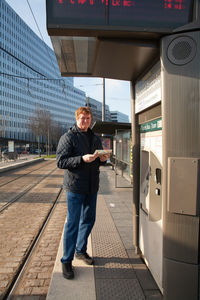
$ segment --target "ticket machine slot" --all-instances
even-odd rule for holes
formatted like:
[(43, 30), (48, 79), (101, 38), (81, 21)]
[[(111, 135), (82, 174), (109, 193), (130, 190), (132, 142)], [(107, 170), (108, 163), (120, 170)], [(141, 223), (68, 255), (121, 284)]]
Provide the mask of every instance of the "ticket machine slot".
[(161, 169), (160, 168), (156, 168), (155, 173), (155, 179), (157, 184), (161, 184)]
[(149, 203), (149, 220), (153, 222), (159, 221), (161, 219), (162, 203), (161, 194), (162, 196), (161, 176), (162, 172), (161, 165), (158, 159), (154, 153), (150, 151), (150, 162), (151, 174), (149, 182), (150, 188), (149, 187), (150, 192)]
[(141, 172), (140, 181), (140, 206), (143, 211), (147, 214), (148, 214), (149, 209), (149, 205), (148, 201), (149, 197), (149, 182), (150, 174), (149, 155), (149, 151), (142, 150), (141, 155), (141, 167), (140, 174)]
[(141, 154), (141, 178), (140, 201), (140, 206), (143, 210), (148, 216), (150, 221), (154, 222), (160, 220), (161, 218), (162, 203), (161, 198), (162, 191), (161, 190), (161, 175), (162, 171), (161, 169), (161, 165), (158, 159), (155, 154), (151, 151), (150, 151), (143, 150)]

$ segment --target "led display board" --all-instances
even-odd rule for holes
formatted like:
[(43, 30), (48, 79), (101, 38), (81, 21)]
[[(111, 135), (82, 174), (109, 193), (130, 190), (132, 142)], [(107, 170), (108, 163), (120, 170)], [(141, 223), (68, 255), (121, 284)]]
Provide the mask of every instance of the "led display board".
[(193, 0), (46, 0), (47, 12), (47, 25), (48, 31), (51, 35), (51, 29), (78, 29), (83, 30), (87, 29), (106, 30), (116, 31), (116, 30), (156, 32), (169, 32), (176, 28), (184, 25), (191, 21), (193, 8)]

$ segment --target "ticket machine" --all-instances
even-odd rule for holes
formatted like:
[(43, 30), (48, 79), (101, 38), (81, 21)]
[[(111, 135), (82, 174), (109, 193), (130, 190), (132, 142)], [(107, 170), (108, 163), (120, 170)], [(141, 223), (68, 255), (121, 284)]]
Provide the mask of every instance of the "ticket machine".
[[(162, 217), (162, 134), (161, 119), (157, 119), (141, 125), (141, 151), (140, 158), (141, 156), (140, 164), (141, 168), (140, 173), (141, 173), (140, 180), (140, 220), (139, 237), (140, 247), (147, 264), (160, 288), (162, 288), (162, 252), (163, 248), (162, 243), (162, 230), (163, 226)], [(151, 128), (155, 125), (157, 129), (145, 129), (147, 128)]]
[(163, 255), (163, 240), (162, 193), (162, 126), (161, 103), (161, 65), (159, 60), (149, 71), (136, 82), (135, 89), (135, 112), (139, 117), (139, 125), (140, 159), (140, 178), (139, 201), (139, 247), (143, 257), (157, 283), (162, 291)]
[(199, 88), (200, 84), (200, 31), (186, 31), (164, 37), (161, 41), (160, 61), (147, 71), (135, 84), (135, 118), (137, 125), (135, 132), (138, 136), (139, 153), (138, 157), (140, 162), (139, 171), (139, 225), (138, 240), (141, 253), (166, 300), (178, 300), (199, 299), (199, 237), (200, 233), (199, 220), (200, 212), (199, 208), (200, 204), (200, 120), (199, 116), (200, 108)]

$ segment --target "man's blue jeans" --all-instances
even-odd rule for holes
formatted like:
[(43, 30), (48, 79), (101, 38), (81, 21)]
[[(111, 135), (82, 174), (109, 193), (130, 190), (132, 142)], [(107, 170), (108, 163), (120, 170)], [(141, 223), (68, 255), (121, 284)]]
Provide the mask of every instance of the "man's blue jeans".
[(73, 260), (75, 251), (78, 253), (86, 253), (87, 249), (87, 243), (88, 237), (92, 229), (95, 222), (96, 212), (96, 207), (97, 193), (91, 195), (74, 193), (67, 191), (67, 220), (65, 225), (63, 241), (63, 256), (60, 261), (63, 263), (69, 262)]

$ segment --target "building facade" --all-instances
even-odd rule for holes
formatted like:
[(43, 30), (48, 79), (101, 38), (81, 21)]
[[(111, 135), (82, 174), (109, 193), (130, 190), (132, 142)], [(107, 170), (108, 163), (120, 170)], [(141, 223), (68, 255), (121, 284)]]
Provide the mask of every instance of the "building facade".
[(112, 122), (116, 122), (129, 123), (129, 119), (128, 115), (125, 114), (118, 111), (111, 111), (111, 118)]
[(75, 122), (74, 111), (80, 106), (84, 106), (86, 97), (84, 92), (74, 86), (73, 78), (63, 78), (61, 77), (54, 51), (41, 40), (4, 0), (0, 0), (0, 137), (4, 139), (10, 139), (22, 141), (34, 141), (35, 137), (27, 126), (28, 119), (38, 109), (49, 111), (53, 120), (58, 123), (64, 128), (68, 128)]
[[(102, 104), (101, 102), (89, 97), (87, 97), (86, 100), (86, 105), (90, 107), (92, 111), (93, 117), (93, 122), (97, 120), (102, 120)], [(105, 105), (105, 121), (111, 121), (111, 115), (110, 110), (108, 105)]]

